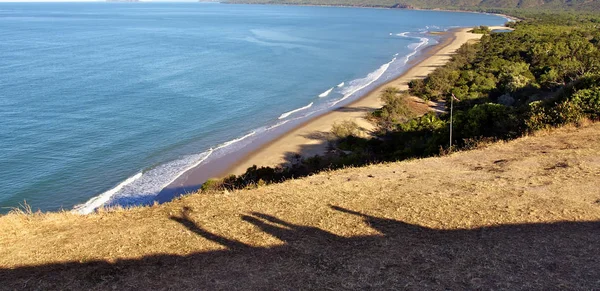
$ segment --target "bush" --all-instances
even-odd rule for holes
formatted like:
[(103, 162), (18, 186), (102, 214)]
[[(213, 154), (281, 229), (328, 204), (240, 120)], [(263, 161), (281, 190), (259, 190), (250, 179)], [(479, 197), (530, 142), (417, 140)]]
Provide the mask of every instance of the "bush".
[(546, 107), (542, 101), (536, 101), (528, 104), (528, 111), (525, 123), (529, 131), (534, 131), (546, 128), (549, 126), (551, 118), (549, 116), (546, 111)]
[(223, 180), (221, 179), (216, 179), (212, 178), (214, 179), (209, 179), (202, 184), (201, 189), (202, 192), (217, 191), (224, 190), (223, 185)]
[(398, 124), (403, 123), (414, 117), (414, 114), (410, 108), (407, 101), (408, 93), (400, 93), (396, 88), (389, 88), (384, 91), (381, 97), (384, 104), (382, 108), (374, 113), (379, 129), (385, 131), (393, 130)]
[(357, 137), (360, 136), (360, 128), (354, 121), (348, 120), (346, 120), (339, 123), (335, 122), (332, 126), (331, 132), (333, 136), (339, 139), (343, 139), (348, 137), (353, 136)]
[(475, 28), (469, 31), (469, 32), (477, 34), (490, 34), (491, 30), (486, 26), (478, 26), (480, 27), (475, 27)]
[(579, 110), (581, 110), (581, 114), (590, 119), (595, 120), (600, 120), (600, 87), (592, 87), (594, 88), (580, 90), (576, 92), (572, 95), (572, 103), (578, 106)]
[(560, 102), (545, 102), (537, 101), (530, 104), (525, 123), (528, 130), (533, 131), (545, 128), (559, 126), (580, 121), (585, 115), (580, 106), (574, 102), (568, 100), (564, 100)]

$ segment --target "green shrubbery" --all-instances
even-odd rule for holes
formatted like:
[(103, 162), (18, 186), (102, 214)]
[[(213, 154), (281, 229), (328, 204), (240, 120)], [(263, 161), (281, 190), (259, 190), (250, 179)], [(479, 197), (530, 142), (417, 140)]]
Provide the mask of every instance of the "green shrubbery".
[(481, 26), (473, 28), (470, 32), (478, 34), (487, 34), (491, 33), (491, 30), (486, 26)]
[(407, 98), (408, 96), (406, 92), (401, 92), (395, 88), (391, 87), (385, 89), (381, 95), (381, 99), (384, 104), (382, 108), (373, 112), (371, 115), (371, 119), (377, 123), (380, 131), (387, 131), (394, 130), (398, 125), (410, 120), (410, 119), (414, 117), (414, 114), (409, 107)]
[(578, 91), (574, 94), (572, 96), (571, 102), (577, 106), (581, 114), (591, 119), (596, 120), (600, 120), (600, 86), (596, 86), (591, 88)]
[(337, 123), (337, 122), (332, 125), (331, 134), (337, 139), (342, 139), (347, 138), (352, 136), (356, 137), (360, 136), (361, 132), (360, 128), (354, 121), (348, 120), (344, 120), (344, 121)]

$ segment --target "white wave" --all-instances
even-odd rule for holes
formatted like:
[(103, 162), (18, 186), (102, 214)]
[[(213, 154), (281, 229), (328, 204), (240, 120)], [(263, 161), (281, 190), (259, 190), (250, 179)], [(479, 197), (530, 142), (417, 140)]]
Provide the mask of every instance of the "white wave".
[(212, 148), (202, 153), (189, 155), (173, 161), (162, 164), (145, 172), (141, 173), (129, 178), (114, 188), (99, 195), (91, 199), (83, 205), (76, 206), (72, 211), (82, 214), (88, 214), (105, 205), (129, 205), (151, 203), (162, 190), (171, 184), (185, 173), (201, 164), (205, 161), (216, 151), (248, 138), (257, 132), (254, 131), (241, 137), (224, 143), (214, 148)]
[(241, 137), (224, 143), (214, 148), (209, 149), (204, 157), (200, 159), (196, 162), (187, 166), (184, 170), (181, 171), (161, 187), (157, 194), (176, 180), (188, 171), (196, 167), (210, 157), (214, 151), (221, 149), (238, 142), (243, 140), (253, 135), (257, 132), (253, 131), (253, 132), (247, 134)]
[(217, 150), (228, 146), (232, 144), (236, 143), (245, 139), (256, 134), (256, 131), (253, 131), (241, 137), (224, 143), (214, 149), (215, 150)]
[(281, 115), (278, 119), (283, 119), (289, 116), (290, 115), (303, 110), (310, 108), (313, 104), (313, 102), (312, 102), (306, 106), (290, 111), (285, 113)]
[(429, 39), (427, 38), (419, 38), (421, 42), (409, 45), (409, 48), (412, 48), (413, 50), (410, 54), (406, 55), (404, 60), (404, 64), (407, 64), (410, 58), (417, 54), (417, 53), (419, 49), (420, 48), (428, 44), (429, 43)]
[[(410, 54), (406, 55), (404, 59), (404, 64), (406, 64), (409, 60), (412, 57), (417, 53), (420, 48), (428, 44), (429, 43), (429, 39), (424, 37), (420, 37), (412, 36), (409, 35), (409, 32), (403, 32), (396, 35), (401, 37), (419, 39), (419, 41), (420, 42), (411, 44), (407, 47), (413, 50)], [(437, 28), (439, 29), (440, 28), (436, 26), (432, 26), (433, 28)], [(426, 25), (427, 29), (430, 27)]]
[(351, 81), (348, 87), (342, 92), (345, 95), (341, 99), (337, 100), (330, 105), (333, 106), (340, 102), (345, 100), (351, 96), (355, 93), (365, 88), (373, 83), (379, 79), (396, 59), (395, 56), (391, 61), (383, 65), (375, 71), (370, 73), (364, 78)]
[(92, 212), (106, 203), (113, 195), (119, 191), (124, 187), (141, 178), (143, 174), (140, 172), (122, 182), (113, 188), (99, 195), (92, 198), (83, 204), (77, 205), (74, 207), (73, 211), (80, 214), (88, 214)]
[(344, 86), (345, 84), (345, 82), (342, 82), (336, 86), (339, 88), (340, 88)]
[(277, 124), (267, 127), (266, 130), (270, 130), (276, 128), (285, 124), (289, 122), (291, 120), (287, 119), (289, 120), (285, 120), (281, 122), (278, 122)]
[(317, 96), (320, 98), (323, 98), (328, 96), (332, 91), (335, 88), (333, 87), (324, 92)]

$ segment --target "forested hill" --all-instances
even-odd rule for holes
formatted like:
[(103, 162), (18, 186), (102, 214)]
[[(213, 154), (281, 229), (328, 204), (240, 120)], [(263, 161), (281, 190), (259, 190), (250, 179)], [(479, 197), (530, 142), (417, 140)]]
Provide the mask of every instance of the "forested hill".
[(497, 8), (504, 9), (515, 9), (515, 8), (543, 10), (571, 10), (600, 11), (600, 0), (226, 0), (223, 2), (230, 3), (263, 4), (283, 4), (306, 5), (321, 5), (344, 6), (375, 7), (414, 8), (431, 9), (436, 8), (445, 9), (457, 9), (480, 10), (485, 10)]

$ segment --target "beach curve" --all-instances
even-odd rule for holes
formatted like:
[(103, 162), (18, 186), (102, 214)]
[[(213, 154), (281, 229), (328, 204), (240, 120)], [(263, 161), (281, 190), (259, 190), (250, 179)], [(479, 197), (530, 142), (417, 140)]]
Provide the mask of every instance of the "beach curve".
[[(261, 166), (271, 166), (286, 165), (291, 155), (300, 155), (306, 157), (327, 153), (328, 142), (323, 136), (331, 130), (333, 124), (346, 120), (352, 120), (365, 130), (373, 130), (374, 126), (364, 118), (366, 114), (382, 107), (382, 103), (379, 98), (381, 91), (390, 86), (403, 90), (407, 90), (409, 81), (414, 79), (423, 78), (438, 67), (442, 66), (449, 61), (458, 48), (470, 41), (478, 40), (484, 35), (467, 32), (472, 28), (460, 28), (447, 32), (444, 40), (429, 50), (426, 57), (409, 68), (405, 73), (394, 79), (379, 86), (352, 103), (307, 121), (258, 149), (250, 153), (223, 173), (227, 175), (232, 174), (240, 175), (244, 173), (246, 169), (254, 165)], [(490, 29), (500, 29), (506, 27), (496, 26)]]

